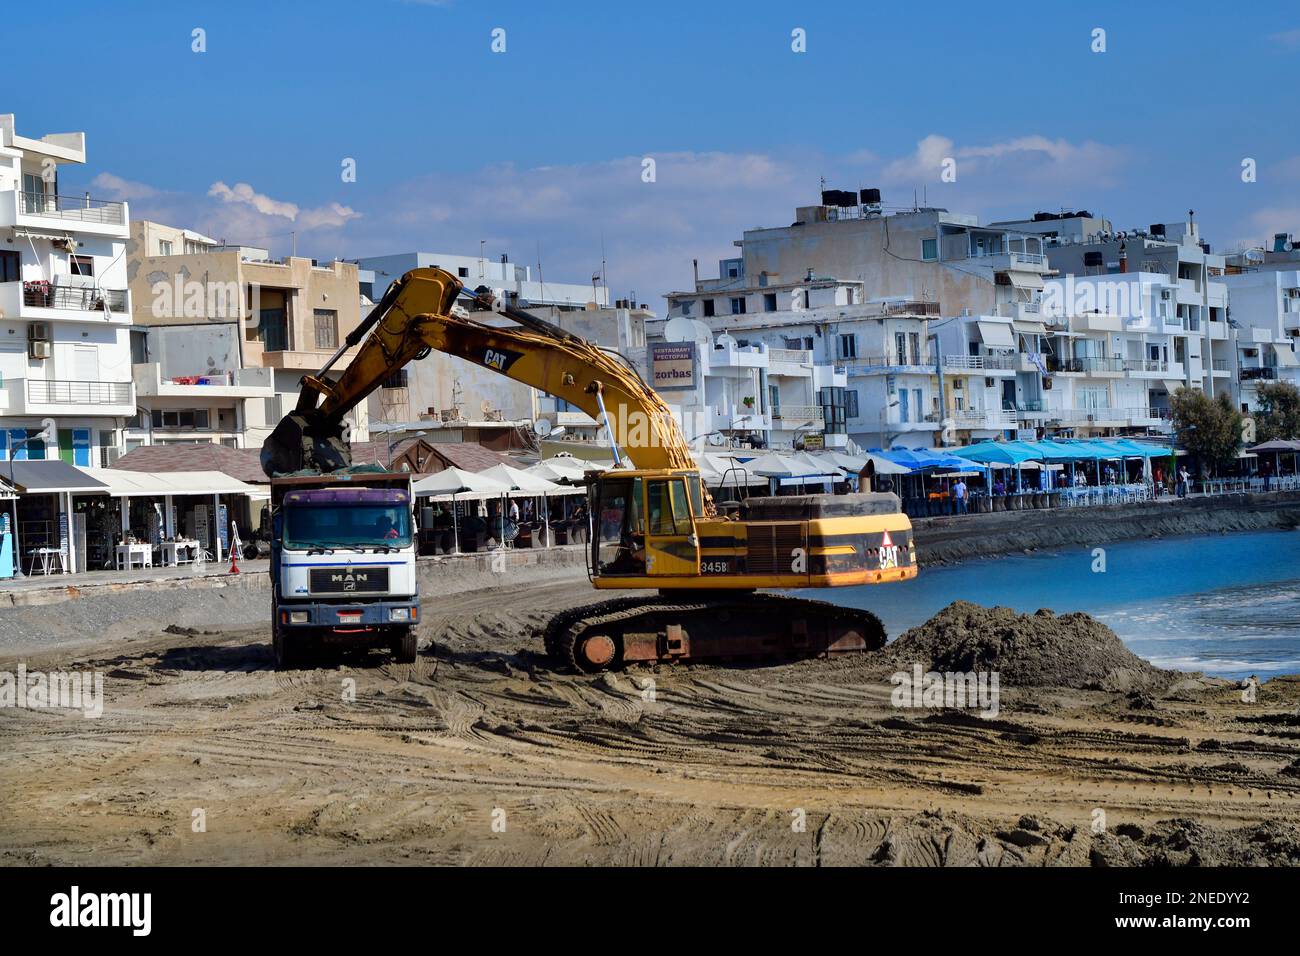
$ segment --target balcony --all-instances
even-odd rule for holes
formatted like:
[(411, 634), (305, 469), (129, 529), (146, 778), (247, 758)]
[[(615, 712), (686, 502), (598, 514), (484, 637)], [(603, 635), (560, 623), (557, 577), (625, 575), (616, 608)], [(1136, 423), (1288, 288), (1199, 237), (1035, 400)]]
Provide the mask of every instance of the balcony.
[(1266, 380), (1272, 381), (1278, 379), (1278, 368), (1270, 366), (1261, 366), (1263, 367), (1241, 368), (1240, 379), (1243, 382), (1249, 381)]
[(1016, 421), (1014, 415), (1007, 411), (1000, 409), (965, 409), (953, 411), (949, 415), (958, 429), (1005, 429), (1015, 427)]
[(1048, 371), (1054, 373), (1095, 374), (1117, 375), (1125, 372), (1126, 360), (1112, 357), (1091, 357), (1073, 358), (1051, 355), (1047, 357)]
[(123, 238), (128, 238), (129, 220), (128, 204), (123, 202), (16, 190), (0, 192), (0, 227), (25, 226)]
[(771, 415), (775, 428), (787, 428), (810, 425), (819, 426), (823, 424), (823, 411), (820, 405), (807, 406), (803, 405), (787, 405), (772, 409)]
[(54, 284), (42, 281), (14, 282), (0, 283), (0, 317), (41, 321), (67, 320), (78, 321), (91, 321), (100, 320), (126, 324), (131, 322), (130, 296), (127, 290), (102, 289), (89, 285)]
[(1018, 363), (1016, 353), (1005, 353), (982, 355), (956, 355), (944, 356), (943, 364), (946, 369), (973, 370), (991, 370), (1014, 371)]
[(800, 350), (768, 348), (769, 364), (783, 364), (804, 365), (813, 363), (813, 352), (806, 350)]
[(852, 362), (851, 371), (855, 374), (869, 374), (886, 370), (919, 370), (927, 373), (933, 370), (934, 362), (933, 357), (924, 353), (918, 354), (912, 353), (900, 355), (896, 353), (891, 355), (860, 356), (841, 360)]
[(1143, 374), (1155, 374), (1164, 375), (1169, 372), (1169, 363), (1165, 361), (1145, 359), (1125, 359), (1123, 363), (1123, 370), (1130, 373)]
[(137, 413), (133, 384), (129, 382), (34, 379), (5, 379), (0, 407), (7, 415), (95, 416), (134, 417)]
[(209, 398), (247, 398), (270, 397), (275, 394), (272, 370), (267, 368), (246, 368), (233, 371), (225, 371), (202, 376), (164, 377), (159, 362), (133, 365), (133, 377), (137, 395), (141, 397), (181, 397), (198, 399)]

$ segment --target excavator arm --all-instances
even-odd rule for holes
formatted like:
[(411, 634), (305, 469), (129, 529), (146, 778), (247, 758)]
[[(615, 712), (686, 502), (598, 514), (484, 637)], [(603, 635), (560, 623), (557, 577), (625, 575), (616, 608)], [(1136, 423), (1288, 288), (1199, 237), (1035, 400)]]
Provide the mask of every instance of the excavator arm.
[[(616, 444), (637, 468), (695, 471), (696, 466), (671, 410), (632, 368), (599, 347), (548, 322), (481, 296), (477, 300), (517, 323), (518, 327), (500, 328), (453, 314), (453, 307), (464, 286), (444, 270), (424, 268), (408, 272), (396, 282), (318, 374), (304, 377), (298, 406), (280, 422), (264, 444), (260, 461), (269, 477), (303, 470), (334, 471), (351, 465), (350, 450), (343, 440), (344, 416), (402, 367), (434, 350), (456, 356), (560, 398), (607, 425)], [(360, 349), (335, 382), (325, 375), (343, 354), (360, 343)]]

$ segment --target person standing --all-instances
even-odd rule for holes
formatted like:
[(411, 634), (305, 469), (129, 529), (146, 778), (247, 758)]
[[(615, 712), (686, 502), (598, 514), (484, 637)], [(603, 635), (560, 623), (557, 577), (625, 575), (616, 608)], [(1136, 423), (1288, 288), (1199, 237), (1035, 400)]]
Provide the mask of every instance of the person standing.
[(967, 486), (962, 477), (958, 477), (957, 481), (952, 490), (955, 504), (955, 509), (957, 514), (963, 514), (967, 513)]

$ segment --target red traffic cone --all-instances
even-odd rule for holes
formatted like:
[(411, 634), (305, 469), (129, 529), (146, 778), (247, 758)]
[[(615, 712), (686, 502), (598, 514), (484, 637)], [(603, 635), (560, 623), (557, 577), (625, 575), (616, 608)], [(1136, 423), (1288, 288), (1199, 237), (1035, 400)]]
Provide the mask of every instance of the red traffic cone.
[(233, 548), (231, 550), (231, 565), (229, 571), (230, 574), (237, 574), (241, 573), (237, 565), (237, 559), (238, 553), (237, 549)]

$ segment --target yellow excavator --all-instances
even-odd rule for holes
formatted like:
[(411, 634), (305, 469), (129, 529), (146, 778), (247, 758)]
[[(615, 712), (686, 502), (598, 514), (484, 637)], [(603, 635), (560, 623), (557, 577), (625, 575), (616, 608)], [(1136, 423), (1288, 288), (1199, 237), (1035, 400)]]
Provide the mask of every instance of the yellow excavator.
[[(456, 277), (437, 268), (420, 268), (399, 278), (317, 374), (303, 377), (299, 403), (264, 442), (261, 465), (270, 477), (306, 471), (328, 473), (351, 466), (343, 417), (397, 371), (434, 350), (456, 356), (562, 399), (603, 424), (611, 438), (614, 469), (588, 472), (589, 576), (595, 588), (644, 592), (564, 611), (547, 623), (544, 636), (547, 653), (568, 667), (591, 672), (625, 663), (707, 658), (747, 659), (814, 655), (876, 649), (885, 643), (884, 627), (871, 612), (803, 598), (755, 593), (761, 589), (807, 589), (896, 582), (915, 577), (917, 569), (910, 522), (892, 493), (750, 497), (724, 515), (715, 507), (672, 411), (626, 360), (553, 324), (498, 301), (488, 291), (468, 292)], [(360, 344), (359, 351), (335, 381), (326, 375), (345, 353)], [(474, 319), (485, 308), (516, 323), (506, 328)], [(456, 307), (465, 295), (473, 310)]]

